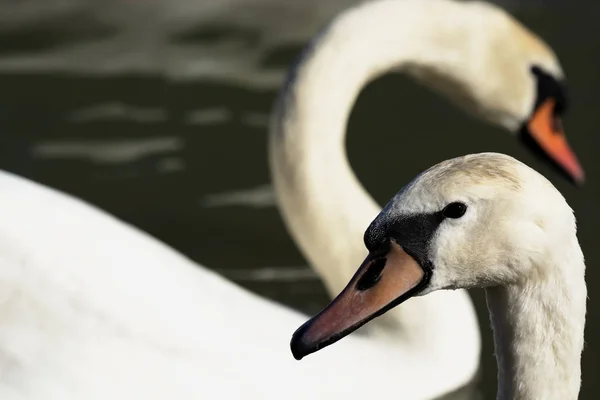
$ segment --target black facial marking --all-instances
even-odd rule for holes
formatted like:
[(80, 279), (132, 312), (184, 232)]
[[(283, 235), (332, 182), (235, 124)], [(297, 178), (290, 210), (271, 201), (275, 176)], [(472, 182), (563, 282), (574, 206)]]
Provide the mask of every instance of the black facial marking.
[(535, 77), (537, 82), (537, 94), (532, 113), (533, 114), (543, 102), (550, 98), (554, 98), (556, 102), (555, 113), (558, 115), (563, 115), (568, 106), (568, 96), (566, 82), (564, 81), (559, 81), (551, 75), (542, 70), (539, 66), (532, 66), (531, 71)]
[(372, 262), (368, 269), (359, 280), (356, 285), (356, 289), (360, 291), (366, 290), (372, 287), (380, 280), (382, 272), (386, 264), (386, 258), (380, 258)]
[(442, 212), (438, 211), (439, 212), (408, 215), (395, 218), (391, 218), (381, 214), (374, 220), (365, 233), (364, 240), (366, 246), (371, 253), (387, 252), (387, 250), (382, 250), (382, 247), (388, 246), (391, 238), (402, 247), (406, 253), (413, 257), (422, 268), (431, 268), (431, 263), (428, 258), (429, 243), (437, 230), (440, 224), (444, 219)]

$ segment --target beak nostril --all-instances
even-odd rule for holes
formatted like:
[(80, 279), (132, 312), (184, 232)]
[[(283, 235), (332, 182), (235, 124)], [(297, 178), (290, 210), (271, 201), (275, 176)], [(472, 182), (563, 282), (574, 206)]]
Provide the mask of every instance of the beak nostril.
[(372, 262), (368, 268), (358, 281), (356, 285), (356, 290), (363, 291), (369, 289), (379, 282), (383, 270), (386, 264), (386, 258), (378, 258)]

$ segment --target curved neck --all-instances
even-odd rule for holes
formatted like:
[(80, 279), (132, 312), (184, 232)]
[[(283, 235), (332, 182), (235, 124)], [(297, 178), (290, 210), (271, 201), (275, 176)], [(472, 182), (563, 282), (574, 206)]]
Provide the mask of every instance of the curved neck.
[[(380, 1), (363, 5), (340, 15), (308, 48), (290, 74), (274, 112), (270, 134), (270, 158), (273, 183), (286, 224), (305, 255), (324, 279), (331, 294), (337, 294), (345, 285), (354, 272), (360, 259), (366, 255), (362, 241), (364, 230), (379, 211), (379, 207), (358, 181), (349, 164), (345, 149), (346, 124), (353, 105), (360, 91), (372, 79), (392, 70), (403, 70), (423, 78), (443, 79), (451, 83), (454, 94), (461, 87), (466, 87), (468, 71), (464, 68), (456, 68), (457, 60), (463, 60), (468, 47), (457, 44), (448, 47), (448, 34), (457, 35), (466, 6), (450, 1), (424, 1), (418, 6), (409, 1)], [(435, 5), (435, 13), (422, 4)], [(345, 240), (339, 240), (333, 235), (339, 235)], [(449, 18), (450, 13), (457, 17)]]
[(491, 316), (498, 366), (498, 400), (516, 399), (523, 400), (546, 399), (577, 400), (580, 389), (581, 368), (580, 364), (584, 341), (584, 331), (587, 293), (584, 277), (585, 268), (581, 251), (575, 240), (573, 253), (565, 254), (558, 260), (548, 260), (544, 270), (555, 271), (534, 282), (486, 289), (486, 297)]
[[(426, 9), (415, 7), (416, 2), (396, 1), (380, 1), (362, 5), (343, 14), (312, 43), (292, 70), (278, 100), (272, 117), (269, 141), (272, 179), (281, 212), (288, 229), (302, 252), (323, 280), (330, 294), (337, 295), (346, 285), (367, 253), (363, 241), (363, 232), (381, 209), (358, 181), (348, 161), (345, 149), (346, 124), (353, 105), (361, 89), (373, 78), (391, 70), (417, 65), (439, 67), (449, 71), (464, 49), (446, 49), (444, 35), (430, 35), (435, 24), (438, 34), (443, 25), (450, 30), (460, 24), (459, 20), (451, 18), (448, 24), (447, 12), (429, 16)], [(370, 333), (410, 352), (437, 352), (430, 359), (439, 365), (443, 356), (450, 363), (439, 379), (463, 384), (474, 375), (479, 363), (480, 340), (477, 319), (471, 302), (465, 290), (416, 298), (378, 318), (365, 327)], [(438, 5), (455, 7), (455, 3), (448, 1), (431, 1)], [(426, 372), (415, 367), (415, 377)]]

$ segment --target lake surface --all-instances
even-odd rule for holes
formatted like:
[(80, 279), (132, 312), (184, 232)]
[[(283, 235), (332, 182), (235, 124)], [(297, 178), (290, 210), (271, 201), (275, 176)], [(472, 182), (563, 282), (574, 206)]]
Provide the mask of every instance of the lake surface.
[[(255, 292), (312, 314), (328, 303), (328, 297), (285, 230), (273, 200), (267, 164), (266, 144), (268, 116), (283, 73), (309, 36), (330, 16), (352, 1), (340, 1), (321, 9), (312, 2), (306, 3), (313, 11), (288, 10), (287, 19), (302, 15), (288, 30), (272, 13), (272, 7), (280, 11), (283, 2), (270, 1), (266, 7), (252, 8), (258, 17), (244, 19), (241, 12), (210, 12), (210, 1), (197, 14), (171, 11), (168, 25), (152, 25), (134, 5), (123, 11), (121, 3), (109, 2), (110, 7), (77, 8), (77, 2), (58, 2), (74, 8), (17, 14), (24, 20), (20, 26), (0, 17), (0, 167), (80, 197), (145, 230), (194, 259)], [(594, 294), (600, 289), (599, 193), (600, 61), (600, 37), (597, 33), (600, 5), (577, 6), (560, 2), (506, 3), (509, 10), (552, 45), (560, 57), (569, 81), (572, 107), (565, 120), (566, 131), (588, 174), (585, 188), (576, 189), (545, 164), (539, 161), (505, 132), (473, 120), (434, 95), (401, 76), (389, 75), (373, 82), (362, 92), (349, 123), (348, 148), (350, 159), (361, 181), (380, 203), (384, 203), (418, 172), (441, 160), (473, 152), (494, 151), (510, 154), (545, 174), (561, 190), (579, 217), (579, 238), (586, 256), (589, 297), (581, 399), (594, 399), (600, 394), (600, 382), (596, 380), (600, 348), (594, 339), (600, 335), (600, 302)], [(483, 292), (473, 291), (484, 334), (481, 377), (477, 384), (484, 399), (494, 398), (496, 369)], [(0, 4), (1, 16), (10, 11), (7, 4)], [(381, 169), (390, 172), (382, 181)]]

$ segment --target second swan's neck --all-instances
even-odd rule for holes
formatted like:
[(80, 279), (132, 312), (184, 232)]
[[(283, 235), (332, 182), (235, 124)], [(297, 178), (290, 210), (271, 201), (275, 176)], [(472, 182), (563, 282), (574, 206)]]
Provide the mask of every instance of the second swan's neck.
[[(339, 293), (355, 270), (357, 260), (366, 255), (362, 245), (363, 231), (381, 209), (359, 182), (350, 167), (345, 149), (346, 126), (351, 110), (360, 91), (372, 79), (394, 69), (430, 74), (432, 78), (451, 81), (454, 92), (466, 86), (467, 68), (457, 68), (470, 46), (457, 44), (465, 34), (460, 19), (469, 18), (468, 7), (454, 2), (433, 0), (418, 3), (414, 1), (382, 1), (366, 4), (344, 13), (314, 41), (290, 74), (273, 115), (270, 136), (270, 159), (274, 185), (285, 221), (304, 254), (324, 278), (331, 294)], [(331, 236), (334, 231), (343, 232), (343, 236), (352, 240), (338, 241), (332, 240)], [(330, 264), (334, 262), (346, 269), (339, 272)], [(457, 35), (453, 40), (448, 36)]]
[[(280, 209), (288, 229), (305, 256), (325, 283), (330, 294), (335, 295), (343, 289), (367, 253), (362, 240), (364, 231), (381, 209), (359, 182), (348, 161), (345, 149), (346, 124), (355, 100), (362, 89), (371, 79), (393, 69), (421, 65), (435, 65), (443, 69), (457, 60), (464, 48), (447, 49), (443, 24), (448, 24), (447, 13), (439, 8), (456, 7), (453, 1), (430, 1), (438, 6), (433, 15), (420, 5), (428, 2), (381, 1), (367, 4), (345, 13), (315, 40), (291, 72), (273, 113), (269, 141), (272, 178)], [(472, 304), (465, 290), (416, 298), (369, 323), (368, 330), (390, 338), (396, 346), (412, 352), (429, 351), (436, 362), (444, 358), (453, 364), (440, 379), (464, 383), (473, 376), (479, 362), (480, 339), (477, 320)], [(461, 10), (451, 24), (456, 27), (464, 16)], [(423, 360), (430, 356), (422, 353)]]
[(580, 388), (581, 367), (580, 363), (583, 344), (587, 293), (584, 278), (584, 261), (576, 239), (571, 254), (563, 254), (560, 260), (549, 260), (552, 268), (557, 273), (544, 276), (534, 282), (486, 289), (486, 296), (491, 315), (498, 366), (498, 400), (518, 399), (523, 400), (545, 399), (552, 400), (577, 400)]

